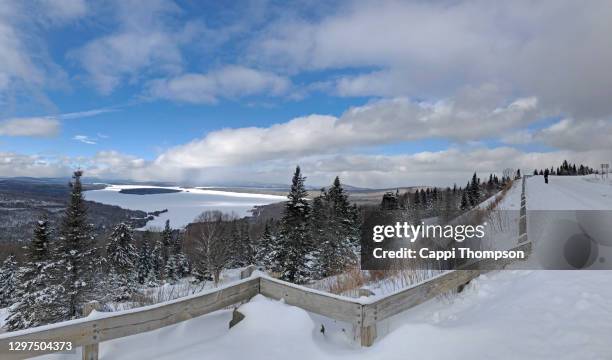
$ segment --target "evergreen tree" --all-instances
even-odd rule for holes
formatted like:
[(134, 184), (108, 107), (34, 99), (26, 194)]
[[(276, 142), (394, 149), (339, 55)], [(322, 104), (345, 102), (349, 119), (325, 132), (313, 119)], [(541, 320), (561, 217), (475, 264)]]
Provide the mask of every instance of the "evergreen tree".
[(134, 245), (133, 233), (131, 227), (125, 223), (121, 223), (116, 226), (111, 234), (106, 247), (107, 257), (109, 264), (121, 273), (125, 273), (134, 272), (136, 260), (138, 257)]
[(164, 245), (161, 237), (158, 236), (152, 251), (152, 274), (156, 281), (159, 282), (163, 280), (164, 274), (164, 270), (165, 264), (163, 256), (163, 251)]
[(50, 232), (47, 219), (44, 217), (37, 222), (34, 231), (34, 236), (25, 253), (27, 260), (24, 266), (19, 269), (18, 276), (18, 285), (15, 290), (15, 294), (18, 301), (9, 308), (9, 315), (6, 322), (10, 331), (56, 322), (67, 317), (67, 308), (61, 304), (62, 297), (64, 288), (59, 283), (60, 276), (58, 263), (54, 261), (50, 243)]
[(176, 283), (179, 279), (180, 278), (179, 273), (179, 267), (176, 258), (174, 254), (170, 254), (168, 260), (164, 269), (165, 274), (165, 278), (167, 282), (172, 284)]
[(161, 234), (161, 238), (162, 244), (161, 249), (160, 247), (164, 267), (169, 257), (172, 252), (171, 249), (173, 242), (173, 232), (170, 226), (170, 221), (166, 220), (164, 229)]
[(136, 263), (138, 256), (133, 244), (134, 240), (132, 230), (126, 223), (120, 223), (114, 229), (110, 237), (106, 247), (107, 259), (109, 267), (109, 284), (114, 296), (115, 301), (129, 300), (135, 291), (135, 283), (137, 277), (136, 268)]
[(9, 255), (4, 261), (0, 269), (0, 307), (3, 308), (12, 304), (16, 285), (17, 271), (17, 264), (14, 255)]
[(150, 246), (148, 237), (144, 237), (143, 241), (138, 253), (137, 270), (137, 278), (139, 285), (148, 284), (148, 282), (151, 278), (151, 273), (153, 273), (153, 267), (152, 250)]
[(474, 173), (471, 181), (468, 186), (468, 197), (469, 203), (472, 207), (476, 205), (480, 202), (480, 193), (479, 180), (476, 173)]
[(177, 274), (180, 279), (188, 275), (191, 271), (191, 267), (187, 258), (183, 250), (183, 237), (180, 233), (175, 239), (174, 244), (174, 254), (177, 267)]
[(66, 290), (61, 301), (66, 307), (67, 318), (75, 318), (80, 316), (80, 306), (91, 299), (94, 288), (94, 278), (97, 261), (92, 227), (87, 220), (87, 210), (84, 199), (81, 181), (82, 171), (74, 171), (73, 180), (70, 184), (71, 192), (68, 205), (63, 219), (60, 239), (61, 243), (58, 255), (64, 269), (64, 280), (62, 285)]
[(278, 251), (277, 246), (277, 237), (273, 233), (273, 232), (270, 220), (265, 225), (264, 231), (262, 235), (257, 244), (255, 256), (255, 263), (265, 269), (273, 270), (279, 267), (275, 264), (276, 252)]
[(280, 243), (279, 250), (276, 261), (280, 264), (281, 275), (281, 279), (292, 282), (299, 283), (303, 283), (307, 281), (309, 272), (307, 260), (307, 255), (311, 252), (312, 246), (308, 226), (310, 214), (310, 206), (306, 199), (307, 193), (304, 183), (306, 178), (301, 175), (300, 166), (297, 166), (292, 180), (292, 184), (285, 207), (280, 227)]
[(469, 208), (468, 200), (467, 198), (466, 191), (462, 191), (462, 195), (461, 200), (460, 209), (465, 211), (466, 210)]
[(356, 207), (350, 204), (347, 196), (337, 176), (328, 191), (323, 191), (313, 202), (311, 232), (316, 245), (309, 257), (312, 277), (319, 278), (339, 273), (357, 262), (357, 256), (360, 246), (359, 221)]

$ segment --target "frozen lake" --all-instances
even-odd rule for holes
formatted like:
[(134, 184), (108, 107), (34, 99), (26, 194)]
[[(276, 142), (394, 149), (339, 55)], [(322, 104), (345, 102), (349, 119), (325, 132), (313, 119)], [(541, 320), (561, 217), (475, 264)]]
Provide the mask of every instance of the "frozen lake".
[[(249, 211), (256, 205), (264, 205), (287, 200), (284, 196), (230, 192), (197, 188), (163, 187), (135, 185), (110, 185), (106, 189), (86, 191), (84, 197), (88, 200), (134, 210), (140, 210), (148, 212), (157, 211), (168, 209), (168, 212), (164, 213), (147, 223), (147, 228), (163, 227), (168, 218), (173, 228), (183, 227), (194, 220), (199, 214), (206, 210), (219, 210), (226, 213), (235, 213), (240, 216), (250, 215)], [(119, 192), (124, 189), (128, 190), (132, 189), (170, 190), (175, 190), (178, 192), (140, 195)]]

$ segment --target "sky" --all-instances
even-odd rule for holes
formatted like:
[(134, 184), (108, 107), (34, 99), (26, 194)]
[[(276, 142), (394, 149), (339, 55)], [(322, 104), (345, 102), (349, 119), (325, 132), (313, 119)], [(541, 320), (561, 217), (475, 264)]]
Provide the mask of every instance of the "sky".
[(612, 160), (612, 46), (612, 3), (608, 1), (368, 1), (172, 1), (0, 0), (0, 176), (64, 177), (80, 167), (87, 177), (149, 181), (169, 181), (194, 185), (262, 183), (288, 183), (296, 165), (301, 165), (310, 185), (328, 185), (336, 175), (352, 186), (381, 187), (464, 184), (475, 170), (481, 175), (516, 168), (551, 167), (566, 159), (595, 166)]

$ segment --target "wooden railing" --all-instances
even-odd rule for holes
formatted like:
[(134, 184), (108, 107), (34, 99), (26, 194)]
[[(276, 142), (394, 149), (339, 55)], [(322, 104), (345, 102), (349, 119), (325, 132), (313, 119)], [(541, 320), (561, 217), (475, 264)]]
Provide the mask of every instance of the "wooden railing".
[[(355, 299), (331, 294), (260, 275), (255, 275), (226, 286), (169, 302), (124, 311), (109, 313), (98, 313), (84, 318), (0, 335), (0, 358), (4, 360), (21, 359), (53, 352), (55, 351), (13, 352), (8, 351), (10, 342), (30, 341), (71, 341), (73, 347), (83, 347), (82, 355), (83, 359), (92, 360), (98, 359), (98, 344), (105, 341), (155, 330), (197, 317), (250, 299), (258, 293), (273, 299), (283, 299), (285, 303), (340, 321), (352, 324), (355, 337), (362, 346), (371, 346), (377, 336), (377, 323), (442, 294), (461, 287), (484, 272), (505, 267), (511, 260), (503, 262), (498, 261), (493, 265), (489, 263), (480, 270), (451, 270), (425, 281), (382, 298)], [(525, 178), (523, 178), (519, 224), (519, 246), (511, 250), (531, 251), (531, 243), (527, 241)], [(250, 276), (249, 272), (243, 276)]]

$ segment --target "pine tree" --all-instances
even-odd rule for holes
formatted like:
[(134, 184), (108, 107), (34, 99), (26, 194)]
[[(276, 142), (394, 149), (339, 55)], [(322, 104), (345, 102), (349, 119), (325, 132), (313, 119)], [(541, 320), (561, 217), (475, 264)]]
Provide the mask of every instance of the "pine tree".
[(91, 299), (94, 288), (94, 279), (96, 264), (96, 249), (94, 245), (94, 238), (92, 228), (87, 219), (87, 210), (84, 199), (81, 181), (82, 171), (74, 171), (73, 180), (70, 184), (71, 192), (68, 205), (63, 219), (60, 239), (61, 243), (58, 256), (64, 267), (64, 278), (63, 285), (66, 291), (63, 295), (62, 303), (67, 307), (66, 312), (68, 318), (77, 318), (80, 314), (80, 306)]
[(142, 285), (147, 283), (153, 271), (153, 266), (152, 251), (150, 247), (148, 237), (145, 237), (140, 248), (138, 253), (137, 270), (137, 277), (138, 283)]
[(130, 226), (124, 223), (120, 223), (113, 229), (106, 247), (107, 259), (110, 265), (122, 273), (128, 273), (134, 271), (135, 267), (135, 262), (138, 257), (134, 245), (133, 232)]
[(175, 246), (175, 259), (177, 263), (178, 273), (179, 279), (189, 275), (191, 272), (191, 266), (187, 257), (182, 249), (182, 242), (183, 238), (179, 235), (176, 239), (177, 248)]
[(480, 202), (480, 193), (479, 180), (476, 173), (474, 173), (471, 181), (469, 184), (468, 189), (468, 198), (469, 202), (472, 207), (476, 205)]
[(6, 322), (10, 331), (56, 322), (67, 317), (67, 308), (60, 303), (64, 288), (59, 284), (60, 274), (60, 268), (54, 258), (50, 244), (50, 232), (47, 219), (44, 217), (35, 224), (34, 236), (25, 253), (27, 260), (24, 266), (19, 269), (18, 276), (19, 284), (15, 290), (18, 301), (9, 308), (9, 315)]
[(0, 269), (0, 307), (5, 307), (10, 305), (13, 303), (14, 291), (16, 286), (17, 270), (17, 264), (14, 255), (9, 255), (4, 261)]
[(281, 222), (280, 241), (280, 246), (276, 261), (280, 264), (281, 275), (281, 279), (292, 282), (299, 283), (305, 283), (308, 279), (307, 256), (310, 252), (312, 247), (308, 226), (310, 214), (310, 206), (306, 199), (307, 193), (304, 183), (306, 178), (303, 177), (299, 166), (297, 166), (292, 180), (292, 184)]
[(115, 301), (129, 300), (136, 290), (134, 282), (137, 276), (136, 269), (136, 263), (138, 256), (133, 244), (134, 241), (131, 227), (124, 223), (120, 223), (114, 229), (110, 237), (106, 247), (107, 258), (109, 269), (109, 284), (114, 296)]
[(462, 194), (460, 208), (462, 210), (467, 210), (469, 207), (468, 200), (466, 195), (466, 191), (462, 191)]
[(277, 237), (273, 233), (272, 226), (269, 220), (265, 225), (264, 231), (261, 237), (257, 243), (256, 251), (255, 256), (255, 263), (265, 269), (273, 270), (279, 266), (275, 262), (277, 247)]
[(339, 273), (356, 263), (360, 247), (359, 221), (356, 207), (351, 205), (338, 177), (337, 176), (328, 191), (323, 191), (313, 202), (311, 221), (311, 233), (315, 245), (309, 258), (312, 277), (319, 278)]
[(179, 273), (179, 266), (178, 266), (176, 258), (174, 254), (171, 254), (168, 259), (168, 260), (164, 269), (165, 274), (165, 278), (168, 283), (172, 284), (176, 283), (179, 279), (180, 278)]
[(170, 221), (166, 220), (164, 229), (161, 234), (162, 245), (161, 250), (162, 257), (164, 267), (169, 257), (172, 252), (171, 249), (173, 241), (173, 234), (172, 229), (170, 226)]

